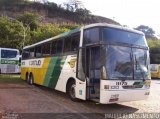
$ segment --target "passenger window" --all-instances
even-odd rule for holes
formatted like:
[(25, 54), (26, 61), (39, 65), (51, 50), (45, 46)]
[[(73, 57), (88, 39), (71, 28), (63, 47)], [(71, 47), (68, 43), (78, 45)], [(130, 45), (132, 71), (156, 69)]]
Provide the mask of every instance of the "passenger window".
[(62, 53), (63, 44), (63, 40), (58, 40), (57, 43), (57, 53)]
[(43, 45), (42, 50), (42, 54), (43, 56), (47, 56), (50, 55), (50, 43), (47, 43)]
[(34, 58), (34, 48), (31, 48), (30, 51), (29, 56), (30, 58)]
[(80, 38), (80, 34), (77, 34), (73, 36), (72, 39), (71, 47), (71, 51), (77, 51), (79, 47)]
[(51, 54), (56, 54), (57, 50), (57, 41), (53, 41), (52, 43), (52, 47)]
[(100, 40), (99, 35), (99, 28), (91, 28), (93, 29), (88, 29), (84, 31), (84, 43), (82, 44), (88, 44), (98, 42)]
[(25, 59), (29, 58), (29, 51), (30, 50), (26, 49), (24, 50), (23, 51), (22, 58)]
[(37, 46), (35, 49), (35, 57), (41, 57), (42, 53), (41, 55), (41, 46)]
[(68, 52), (71, 51), (71, 46), (72, 38), (70, 37), (66, 37), (64, 43), (64, 52)]

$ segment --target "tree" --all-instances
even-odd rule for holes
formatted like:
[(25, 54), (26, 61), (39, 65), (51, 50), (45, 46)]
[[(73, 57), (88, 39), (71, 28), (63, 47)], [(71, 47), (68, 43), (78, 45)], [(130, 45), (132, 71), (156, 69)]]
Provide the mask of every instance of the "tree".
[(84, 9), (80, 8), (81, 9), (77, 9), (76, 12), (77, 14), (83, 16), (81, 17), (85, 17), (89, 15), (90, 15), (91, 12), (85, 8)]
[(43, 24), (36, 29), (38, 30), (32, 31), (31, 32), (31, 37), (32, 37), (29, 44), (32, 44), (48, 38), (52, 37), (64, 32), (68, 31), (70, 29), (60, 27), (57, 25), (52, 24), (50, 23), (46, 23), (48, 24)]
[(27, 12), (21, 15), (17, 18), (19, 21), (23, 22), (24, 26), (28, 27), (32, 30), (35, 30), (38, 26), (40, 21), (39, 17), (40, 18), (38, 14), (34, 13)]
[(0, 6), (5, 6), (6, 7), (10, 6), (24, 2), (24, 0), (0, 0)]
[(73, 13), (74, 9), (73, 6), (68, 3), (63, 3), (64, 9), (69, 10), (67, 11), (72, 11)]
[(151, 28), (147, 26), (143, 25), (141, 25), (136, 28), (134, 29), (141, 31), (145, 34), (146, 38), (154, 38), (155, 31)]
[(17, 22), (13, 21), (6, 17), (0, 17), (0, 32), (1, 30), (0, 35), (0, 47), (16, 48), (20, 49), (22, 48), (23, 30), (21, 28), (20, 24)]
[(64, 3), (64, 7), (68, 10), (73, 12), (77, 10), (77, 9), (84, 8), (83, 3), (81, 1), (77, 0), (68, 0), (68, 2), (66, 3)]

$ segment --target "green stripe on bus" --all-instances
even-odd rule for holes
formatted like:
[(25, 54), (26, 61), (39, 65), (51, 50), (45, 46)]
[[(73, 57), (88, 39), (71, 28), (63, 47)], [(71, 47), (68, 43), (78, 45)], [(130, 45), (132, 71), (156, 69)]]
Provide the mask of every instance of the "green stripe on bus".
[(11, 60), (1, 59), (0, 63), (3, 64), (19, 64), (19, 61), (17, 60)]
[(53, 71), (51, 76), (52, 78), (49, 83), (49, 87), (51, 88), (55, 88), (56, 85), (60, 75), (61, 71), (61, 59), (59, 58), (57, 58), (56, 62), (54, 63), (56, 63)]
[(44, 82), (44, 86), (47, 86), (48, 88), (50, 80), (52, 79), (51, 75), (55, 67), (56, 62), (57, 58), (55, 57), (56, 58), (51, 58), (48, 68), (46, 73)]
[(54, 57), (53, 59), (52, 57), (48, 67), (45, 77), (44, 85), (51, 88), (55, 88), (56, 85), (60, 75), (63, 65), (65, 61), (66, 60), (63, 60), (59, 57)]

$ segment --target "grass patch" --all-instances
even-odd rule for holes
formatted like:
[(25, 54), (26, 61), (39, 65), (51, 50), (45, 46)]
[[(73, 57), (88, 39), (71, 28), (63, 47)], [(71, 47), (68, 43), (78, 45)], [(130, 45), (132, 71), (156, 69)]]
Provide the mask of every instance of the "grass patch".
[(20, 75), (5, 75), (7, 74), (4, 75), (0, 74), (0, 83), (11, 83), (24, 84), (25, 83), (20, 77)]

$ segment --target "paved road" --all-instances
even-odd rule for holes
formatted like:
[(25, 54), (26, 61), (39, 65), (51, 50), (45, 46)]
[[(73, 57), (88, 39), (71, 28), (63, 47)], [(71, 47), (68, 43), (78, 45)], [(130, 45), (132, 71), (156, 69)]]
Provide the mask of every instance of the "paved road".
[[(131, 113), (129, 114), (136, 113), (144, 113), (159, 112), (160, 114), (160, 80), (153, 80), (152, 83), (151, 90), (151, 94), (148, 100), (129, 102), (122, 103), (116, 104), (105, 105), (94, 103), (96, 102), (88, 101), (72, 102), (66, 95), (66, 94), (56, 91), (40, 86), (30, 86), (26, 84), (21, 85), (19, 84), (0, 84), (0, 113), (4, 116), (14, 116), (20, 118), (24, 118), (28, 119), (28, 117), (35, 119), (35, 115), (37, 119), (41, 117), (42, 119), (46, 117), (47, 115), (47, 118), (51, 118), (55, 117), (59, 119), (62, 118), (66, 119), (75, 118), (80, 119), (85, 118), (83, 119), (94, 118), (100, 118), (104, 119), (105, 117), (104, 113)], [(15, 114), (18, 113), (17, 115), (6, 115), (9, 114)]]

